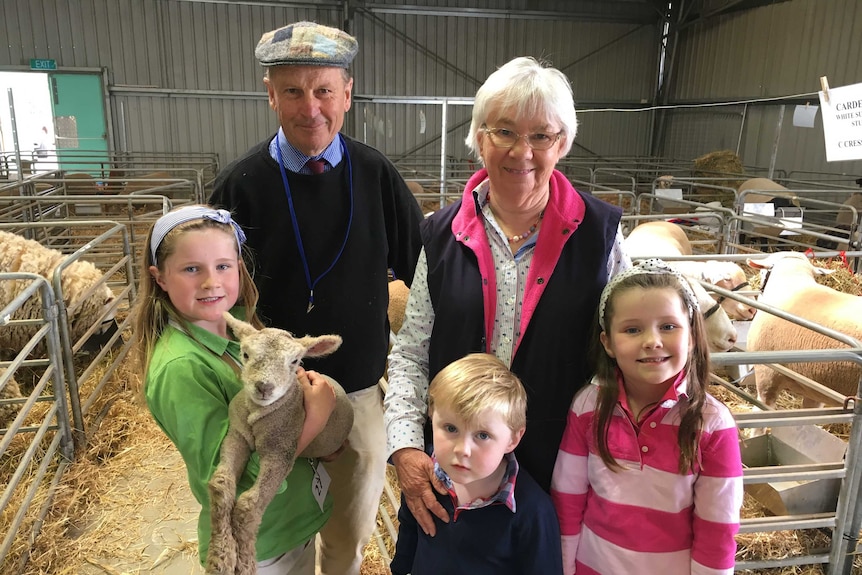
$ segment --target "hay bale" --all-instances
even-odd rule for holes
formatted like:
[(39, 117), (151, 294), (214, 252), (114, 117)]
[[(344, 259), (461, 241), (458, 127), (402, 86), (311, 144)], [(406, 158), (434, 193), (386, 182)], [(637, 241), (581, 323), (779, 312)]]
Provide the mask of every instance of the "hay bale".
[[(721, 150), (708, 153), (694, 160), (693, 177), (698, 178), (714, 178), (712, 185), (736, 189), (743, 178), (733, 176), (745, 174), (741, 160), (737, 154), (730, 150)], [(695, 187), (694, 192), (698, 197), (698, 201), (720, 201), (723, 207), (733, 207), (735, 194), (726, 191), (703, 187)]]

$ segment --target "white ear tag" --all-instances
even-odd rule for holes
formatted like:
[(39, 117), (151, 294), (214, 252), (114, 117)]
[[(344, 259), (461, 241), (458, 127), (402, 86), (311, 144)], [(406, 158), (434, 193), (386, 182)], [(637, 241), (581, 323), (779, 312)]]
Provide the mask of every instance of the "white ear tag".
[(308, 460), (312, 468), (314, 475), (312, 482), (312, 489), (313, 495), (319, 506), (322, 512), (324, 509), (324, 504), (325, 500), (331, 480), (329, 475), (320, 461), (318, 461), (316, 466), (312, 460)]

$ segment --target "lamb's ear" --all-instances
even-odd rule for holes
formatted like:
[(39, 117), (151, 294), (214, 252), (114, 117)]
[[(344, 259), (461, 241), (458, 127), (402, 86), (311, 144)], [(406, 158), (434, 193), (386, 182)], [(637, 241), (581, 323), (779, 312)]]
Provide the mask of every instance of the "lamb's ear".
[(338, 349), (342, 342), (342, 338), (337, 335), (325, 335), (316, 337), (307, 336), (296, 339), (306, 350), (305, 357), (321, 357), (330, 354)]
[(258, 331), (255, 327), (248, 323), (240, 320), (234, 317), (228, 312), (224, 312), (223, 315), (229, 327), (237, 338), (241, 339), (248, 335), (252, 334)]

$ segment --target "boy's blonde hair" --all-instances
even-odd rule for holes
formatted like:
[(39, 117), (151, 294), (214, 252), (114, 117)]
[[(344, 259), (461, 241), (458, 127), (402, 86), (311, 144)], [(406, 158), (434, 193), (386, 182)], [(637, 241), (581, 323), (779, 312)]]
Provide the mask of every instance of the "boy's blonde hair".
[[(231, 224), (198, 217), (175, 226), (167, 233), (157, 247), (155, 260), (150, 248), (155, 224), (149, 231), (145, 247), (141, 256), (138, 291), (136, 303), (132, 311), (132, 327), (133, 345), (131, 351), (132, 359), (135, 363), (135, 368), (142, 376), (145, 382), (147, 368), (157, 341), (171, 320), (184, 327), (186, 322), (175, 309), (168, 295), (156, 282), (150, 272), (150, 266), (156, 265), (160, 271), (164, 271), (164, 262), (175, 250), (177, 240), (187, 231), (206, 229), (216, 229), (235, 238), (235, 231)], [(258, 291), (243, 260), (241, 248), (238, 243), (237, 247), (240, 287), (236, 305), (245, 307), (246, 315), (245, 320), (259, 328), (264, 327), (255, 313), (258, 296)]]
[(491, 410), (501, 416), (513, 432), (526, 428), (526, 392), (519, 378), (507, 368), (505, 364), (493, 355), (482, 353), (473, 353), (449, 364), (434, 377), (429, 387), (429, 414), (437, 406), (441, 406), (452, 411), (467, 422), (472, 422), (483, 412)]

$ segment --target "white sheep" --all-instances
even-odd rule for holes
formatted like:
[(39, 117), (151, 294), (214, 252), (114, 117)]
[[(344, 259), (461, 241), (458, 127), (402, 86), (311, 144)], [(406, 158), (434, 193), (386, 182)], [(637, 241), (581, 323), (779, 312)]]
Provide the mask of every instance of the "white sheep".
[[(813, 266), (806, 256), (799, 252), (776, 252), (765, 259), (748, 261), (752, 267), (771, 270), (762, 289), (761, 302), (862, 341), (862, 297), (843, 293), (815, 282), (815, 275), (831, 271)], [(760, 311), (752, 321), (747, 338), (747, 351), (817, 350), (847, 347), (845, 344), (767, 313)], [(846, 396), (855, 396), (862, 369), (852, 362), (809, 362), (785, 364), (789, 368)], [(803, 407), (822, 406), (821, 399), (811, 396), (806, 387), (764, 365), (755, 365), (755, 374), (758, 399), (770, 407), (774, 406), (780, 390), (785, 388), (803, 395)]]
[[(115, 298), (111, 289), (103, 279), (103, 273), (90, 262), (79, 259), (64, 269), (60, 280), (65, 305), (69, 312), (68, 318), (70, 333), (73, 342), (78, 340), (96, 323), (113, 319), (109, 311)], [(37, 242), (14, 233), (0, 231), (0, 272), (17, 272), (38, 274), (52, 281), (54, 270), (68, 257), (61, 252), (44, 246)], [(14, 357), (39, 330), (39, 325), (9, 325), (0, 330), (0, 357)], [(4, 308), (30, 284), (27, 280), (0, 281), (0, 309)], [(11, 320), (39, 319), (43, 317), (40, 297), (33, 297), (26, 302), (12, 315)], [(45, 355), (45, 345), (40, 343), (34, 350), (35, 355)]]
[[(731, 261), (711, 260), (704, 261), (678, 261), (672, 262), (683, 274), (706, 282), (727, 290), (734, 291), (744, 288), (748, 285), (748, 279), (743, 269), (737, 264)], [(750, 320), (755, 316), (756, 309), (740, 301), (729, 298), (719, 297), (718, 301), (731, 320)]]
[[(342, 343), (339, 335), (295, 338), (288, 331), (272, 328), (258, 330), (248, 323), (236, 319), (226, 313), (224, 318), (241, 344), (243, 389), (234, 397), (229, 406), (229, 430), (221, 446), (220, 461), (209, 483), (212, 531), (205, 572), (223, 575), (248, 575), (256, 573), (256, 536), (265, 509), (295, 464), (297, 446), (305, 418), (302, 390), (296, 378), (296, 371), (303, 357), (320, 357), (334, 352)], [(333, 454), (343, 445), (353, 424), (353, 408), (343, 389), (332, 378), (327, 378), (336, 393), (336, 406), (323, 430), (299, 456), (313, 458)], [(254, 485), (236, 498), (236, 485), (253, 450), (259, 454), (259, 473)]]
[[(643, 223), (634, 228), (624, 241), (625, 252), (633, 258), (661, 257), (668, 256), (691, 255), (691, 246), (684, 230), (678, 225), (664, 221), (653, 221)], [(710, 351), (721, 352), (731, 350), (737, 339), (737, 332), (723, 307), (719, 306), (706, 317), (706, 314), (716, 307), (716, 302), (697, 280), (692, 279), (689, 283), (698, 300), (701, 311), (705, 316), (705, 325)], [(669, 265), (676, 267), (679, 262), (671, 261)]]
[[(682, 227), (673, 223), (659, 220), (642, 223), (633, 230), (634, 238), (626, 241), (626, 249), (630, 255), (646, 255), (655, 254), (659, 257), (671, 255), (692, 255), (693, 252), (690, 241)], [(737, 290), (747, 285), (747, 278), (742, 268), (734, 262), (714, 260), (704, 261), (673, 261), (672, 265), (685, 275), (697, 279), (702, 280), (727, 290)], [(749, 320), (755, 315), (755, 309), (739, 301), (729, 298), (717, 298), (730, 320)]]

